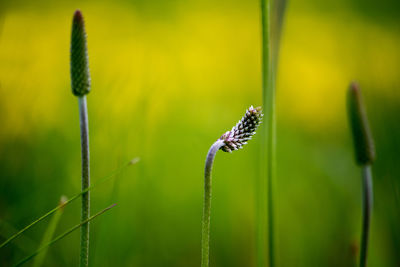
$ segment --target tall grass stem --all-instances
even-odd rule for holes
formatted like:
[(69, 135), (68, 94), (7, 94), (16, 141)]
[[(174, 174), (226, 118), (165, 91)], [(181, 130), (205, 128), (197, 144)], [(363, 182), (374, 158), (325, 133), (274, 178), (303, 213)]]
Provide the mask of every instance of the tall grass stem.
[[(262, 182), (261, 185), (267, 184), (267, 200), (268, 242), (268, 258), (270, 267), (275, 267), (274, 220), (274, 184), (275, 158), (275, 152), (276, 136), (275, 132), (276, 128), (275, 115), (275, 85), (272, 61), (271, 58), (271, 42), (270, 37), (271, 33), (270, 28), (270, 0), (261, 0), (262, 51), (262, 80), (263, 104), (265, 115), (265, 126), (262, 139), (263, 144), (261, 148), (262, 150), (262, 156), (261, 158), (264, 169), (260, 175), (265, 176), (266, 182)], [(266, 250), (264, 249), (265, 243), (263, 238), (259, 236), (258, 249), (258, 266), (263, 267), (265, 264), (265, 258), (264, 254)], [(264, 224), (263, 214), (258, 214), (258, 229), (265, 227)], [(265, 196), (262, 195), (259, 199), (262, 203), (259, 203), (259, 213), (264, 211), (263, 206), (263, 199)], [(265, 193), (264, 189), (261, 194)], [(265, 178), (261, 177), (261, 181)]]
[(364, 165), (362, 168), (362, 178), (363, 188), (362, 192), (363, 196), (362, 198), (363, 208), (362, 217), (363, 215), (362, 224), (361, 244), (360, 247), (360, 267), (364, 267), (367, 266), (367, 257), (369, 238), (369, 231), (370, 227), (371, 217), (373, 202), (373, 191), (372, 174), (370, 165)]
[(373, 187), (371, 167), (375, 159), (375, 146), (366, 111), (360, 87), (357, 82), (352, 82), (349, 87), (347, 97), (347, 104), (351, 133), (352, 131), (356, 163), (361, 167), (362, 171), (362, 225), (360, 247), (360, 259), (359, 261), (360, 267), (365, 267), (367, 264), (367, 258), (370, 223), (373, 201)]
[(211, 176), (212, 168), (215, 156), (217, 152), (225, 143), (221, 140), (217, 140), (211, 147), (208, 152), (205, 165), (204, 188), (204, 201), (203, 206), (202, 229), (202, 250), (201, 267), (209, 267), (209, 253), (210, 231), (210, 218), (211, 210), (212, 180)]
[[(79, 107), (80, 124), (81, 140), (81, 150), (82, 172), (82, 182), (81, 180), (82, 191), (90, 187), (90, 161), (89, 142), (89, 138), (88, 117), (86, 95), (78, 97)], [(81, 237), (80, 241), (81, 245), (80, 256), (80, 267), (88, 267), (89, 251), (90, 226), (88, 221), (87, 223), (83, 224), (81, 228)], [(88, 191), (82, 195), (82, 199), (81, 222), (87, 221), (90, 216), (90, 192)]]

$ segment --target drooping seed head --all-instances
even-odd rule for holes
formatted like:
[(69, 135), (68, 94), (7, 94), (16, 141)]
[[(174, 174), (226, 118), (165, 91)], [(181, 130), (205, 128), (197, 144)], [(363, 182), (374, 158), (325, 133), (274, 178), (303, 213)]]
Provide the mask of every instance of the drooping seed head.
[(246, 112), (242, 119), (229, 131), (223, 134), (219, 139), (223, 141), (224, 145), (220, 148), (225, 152), (231, 152), (243, 148), (243, 145), (247, 144), (247, 141), (251, 139), (256, 132), (255, 131), (262, 121), (263, 113), (262, 115), (261, 107), (254, 108), (251, 106)]
[(73, 17), (72, 30), (71, 36), (70, 59), (71, 85), (73, 94), (77, 96), (82, 96), (88, 94), (90, 91), (91, 82), (89, 68), (87, 47), (86, 34), (83, 16), (80, 10), (76, 10)]
[(350, 86), (348, 93), (348, 109), (350, 125), (352, 131), (355, 150), (355, 155), (357, 164), (362, 165), (372, 164), (375, 158), (375, 149), (373, 140), (368, 121), (360, 89), (357, 83), (353, 82)]

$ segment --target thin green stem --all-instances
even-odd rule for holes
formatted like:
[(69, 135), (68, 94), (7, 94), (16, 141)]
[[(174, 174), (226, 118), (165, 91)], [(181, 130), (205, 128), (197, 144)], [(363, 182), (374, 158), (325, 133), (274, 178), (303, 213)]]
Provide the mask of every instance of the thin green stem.
[(26, 231), (41, 221), (45, 219), (61, 208), (65, 207), (65, 206), (78, 198), (85, 193), (91, 190), (107, 181), (112, 179), (112, 178), (123, 170), (130, 165), (135, 164), (137, 160), (136, 159), (132, 160), (128, 163), (116, 169), (111, 173), (103, 178), (97, 183), (84, 190), (70, 198), (64, 203), (59, 205), (46, 213), (13, 235), (1, 244), (0, 245), (0, 249), (2, 248), (12, 241), (18, 237)]
[(272, 65), (272, 69), (274, 72), (274, 77), (276, 77), (278, 67), (278, 63), (280, 48), (281, 38), (283, 30), (284, 21), (285, 13), (288, 2), (288, 0), (275, 0), (272, 5), (271, 10), (271, 51)]
[(28, 261), (37, 255), (42, 251), (51, 245), (60, 240), (74, 231), (79, 228), (86, 224), (93, 219), (107, 211), (116, 205), (117, 204), (113, 204), (94, 215), (83, 221), (79, 224), (71, 228), (48, 243), (42, 246), (32, 254), (14, 265), (14, 267), (20, 266)]
[[(81, 150), (82, 172), (82, 190), (87, 189), (90, 185), (90, 164), (89, 141), (88, 116), (87, 110), (86, 95), (78, 97), (79, 107), (80, 122), (81, 138)], [(88, 191), (82, 195), (82, 200), (81, 221), (88, 221), (81, 226), (81, 237), (80, 264), (81, 267), (88, 267), (89, 251), (89, 224), (88, 219), (90, 216), (90, 192)]]
[[(266, 216), (267, 212), (266, 211), (266, 189), (267, 187), (265, 179), (265, 175), (259, 175), (256, 185), (256, 203), (257, 207), (256, 220), (256, 262), (258, 267), (262, 267), (266, 266), (266, 236), (267, 238), (266, 229), (267, 231)], [(262, 167), (265, 161), (262, 161), (261, 165)]]
[(205, 167), (204, 186), (204, 201), (203, 206), (202, 229), (202, 250), (201, 267), (209, 267), (209, 251), (210, 229), (210, 222), (211, 206), (212, 182), (211, 175), (213, 163), (215, 156), (217, 152), (224, 144), (223, 140), (218, 140), (213, 144), (209, 150), (207, 155)]
[(363, 210), (362, 217), (363, 215), (362, 224), (362, 232), (361, 236), (360, 255), (360, 267), (364, 267), (367, 266), (367, 256), (369, 236), (369, 232), (371, 216), (373, 203), (373, 191), (372, 174), (370, 165), (364, 165), (362, 168), (363, 197), (362, 196), (363, 204)]
[[(271, 56), (270, 25), (270, 0), (261, 0), (261, 14), (262, 36), (262, 75), (263, 101), (264, 111), (266, 115), (264, 124), (266, 128), (263, 132), (263, 146), (262, 159), (265, 164), (262, 164), (265, 169), (261, 174), (266, 176), (267, 183), (268, 231), (268, 246), (269, 266), (274, 267), (275, 265), (274, 223), (274, 184), (275, 158), (275, 148), (276, 138), (275, 131), (276, 127), (275, 116), (275, 80), (272, 63)], [(263, 255), (258, 255), (258, 266), (260, 267), (264, 266), (265, 259)], [(264, 248), (265, 242), (259, 242), (259, 246), (263, 246), (257, 250), (259, 254), (263, 254), (265, 250)], [(258, 215), (259, 224), (263, 224), (262, 214)]]

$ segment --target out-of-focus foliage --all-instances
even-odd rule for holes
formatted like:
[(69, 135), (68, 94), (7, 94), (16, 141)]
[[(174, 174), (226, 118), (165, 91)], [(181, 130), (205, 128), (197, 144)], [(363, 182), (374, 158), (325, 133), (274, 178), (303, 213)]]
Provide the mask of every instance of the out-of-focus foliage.
[[(250, 105), (261, 105), (259, 2), (255, 1), (40, 1), (17, 0), (0, 3), (0, 199), (1, 239), (13, 233), (9, 228), (19, 229), (56, 205), (61, 195), (72, 196), (80, 190), (80, 157), (78, 104), (70, 89), (69, 70), (69, 43), (72, 14), (79, 7), (85, 16), (93, 88), (88, 98), (93, 183), (133, 157), (140, 156), (142, 160), (111, 183), (92, 192), (92, 210), (96, 211), (112, 202), (119, 203), (116, 208), (92, 223), (91, 266), (199, 266), (204, 160), (209, 147), (242, 113)], [(398, 154), (400, 131), (398, 115), (400, 111), (400, 30), (398, 1), (323, 1), (289, 1), (284, 26), (277, 82), (278, 152), (277, 181), (277, 237), (279, 266), (354, 266), (361, 225), (361, 179), (354, 160), (346, 112), (346, 90), (350, 80), (357, 79), (362, 87), (377, 151), (374, 167), (375, 200), (369, 256), (370, 266), (397, 266), (400, 262), (400, 167)], [(211, 233), (211, 266), (254, 266), (255, 247), (255, 181), (258, 170), (259, 139), (256, 135), (246, 149), (238, 153), (217, 155), (213, 177), (213, 204)], [(30, 253), (28, 249), (37, 247), (47, 226), (45, 221), (21, 237), (28, 242), (16, 242), (0, 251), (0, 265), (7, 266)], [(79, 234), (75, 233), (49, 249), (46, 263), (50, 266), (76, 266), (79, 254)], [(62, 232), (79, 221), (79, 202), (66, 207), (57, 231)]]

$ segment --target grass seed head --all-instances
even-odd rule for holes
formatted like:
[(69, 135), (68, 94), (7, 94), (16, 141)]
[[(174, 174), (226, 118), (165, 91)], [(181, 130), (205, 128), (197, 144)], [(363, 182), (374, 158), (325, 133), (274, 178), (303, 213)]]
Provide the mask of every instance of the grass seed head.
[(350, 125), (352, 131), (354, 144), (355, 148), (355, 155), (357, 164), (362, 165), (372, 164), (375, 158), (375, 149), (373, 140), (368, 121), (367, 116), (359, 86), (356, 82), (352, 82), (349, 88), (348, 95), (348, 109)]
[(223, 140), (224, 144), (221, 148), (224, 152), (231, 152), (243, 148), (243, 145), (247, 144), (247, 141), (250, 140), (255, 133), (257, 128), (260, 124), (262, 120), (263, 115), (260, 107), (255, 108), (254, 109), (252, 105), (246, 112), (242, 119), (229, 131), (228, 131), (221, 136), (219, 140)]
[(80, 10), (76, 10), (73, 17), (72, 30), (71, 36), (70, 59), (71, 85), (72, 89), (72, 93), (77, 96), (82, 96), (88, 94), (90, 91), (91, 83), (88, 60), (87, 44), (85, 27), (83, 18), (82, 14)]

